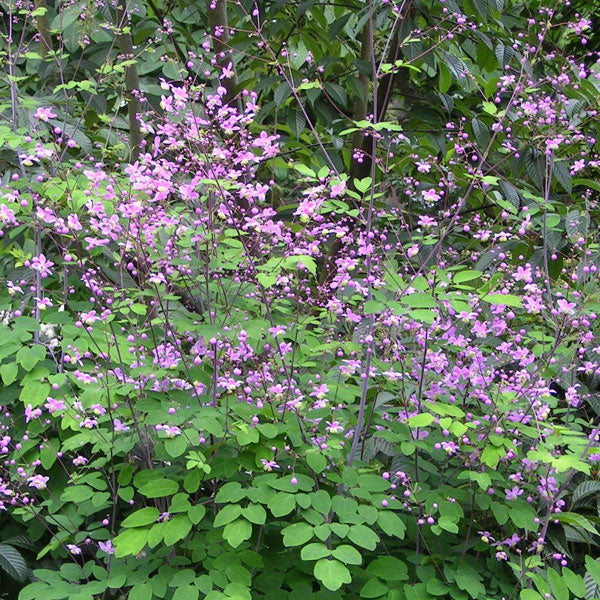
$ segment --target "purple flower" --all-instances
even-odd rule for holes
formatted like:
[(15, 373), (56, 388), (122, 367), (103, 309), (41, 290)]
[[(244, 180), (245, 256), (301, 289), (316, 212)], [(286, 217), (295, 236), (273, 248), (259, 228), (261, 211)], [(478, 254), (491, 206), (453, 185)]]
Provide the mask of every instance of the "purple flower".
[(275, 461), (269, 461), (265, 459), (261, 459), (261, 463), (263, 464), (263, 469), (266, 471), (271, 471), (280, 467), (279, 466)]
[(44, 278), (48, 277), (51, 273), (51, 270), (54, 265), (54, 263), (48, 260), (43, 254), (38, 255), (40, 256), (33, 257), (30, 263), (30, 267), (34, 270), (39, 272), (41, 277)]
[(115, 553), (115, 549), (110, 540), (106, 541), (108, 542), (104, 542), (100, 541), (98, 544), (100, 550), (105, 552), (110, 555), (111, 555)]
[(514, 500), (516, 499), (523, 494), (523, 490), (518, 487), (519, 486), (515, 486), (510, 490), (505, 490), (506, 498), (508, 500)]
[(57, 114), (54, 113), (52, 108), (45, 108), (41, 107), (36, 110), (33, 116), (37, 119), (41, 121), (48, 122), (52, 118), (56, 118)]
[(49, 478), (48, 476), (44, 476), (37, 474), (26, 479), (29, 483), (29, 487), (32, 487), (41, 490), (46, 488)]

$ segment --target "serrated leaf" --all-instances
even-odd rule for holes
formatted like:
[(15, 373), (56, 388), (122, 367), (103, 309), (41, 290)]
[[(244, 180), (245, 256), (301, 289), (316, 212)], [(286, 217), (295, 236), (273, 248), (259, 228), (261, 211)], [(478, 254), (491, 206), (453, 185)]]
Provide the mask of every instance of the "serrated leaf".
[(306, 120), (302, 112), (298, 110), (291, 110), (288, 115), (288, 124), (293, 135), (297, 138), (299, 138), (304, 130), (306, 125)]
[(556, 179), (560, 184), (566, 192), (570, 194), (572, 191), (572, 177), (569, 171), (569, 168), (566, 162), (562, 161), (555, 161), (553, 164), (553, 174)]
[(274, 93), (274, 100), (277, 107), (281, 107), (286, 100), (290, 97), (292, 91), (288, 83), (284, 81), (284, 82), (279, 85), (276, 89)]
[(489, 13), (489, 7), (488, 0), (473, 0), (474, 5), (477, 12), (481, 17), (484, 21), (487, 20)]
[(600, 492), (600, 481), (590, 480), (586, 480), (577, 486), (573, 492), (572, 499), (573, 504), (575, 505), (582, 502), (585, 499), (591, 495)]
[(443, 58), (445, 63), (454, 77), (457, 79), (461, 79), (465, 74), (469, 72), (467, 66), (461, 59), (454, 55), (446, 51), (442, 51)]
[(487, 148), (491, 138), (488, 127), (479, 119), (475, 117), (471, 120), (472, 129), (478, 144), (479, 148), (483, 150)]
[(502, 43), (498, 43), (495, 49), (495, 55), (501, 67), (503, 68), (510, 63), (513, 58), (515, 54), (513, 48)]
[(543, 183), (545, 176), (545, 160), (541, 152), (533, 148), (528, 148), (525, 152), (524, 159), (526, 171), (532, 181), (538, 189), (542, 189)]
[(0, 567), (11, 577), (17, 581), (24, 582), (28, 572), (26, 563), (20, 552), (15, 548), (9, 545), (2, 543), (0, 546)]
[(344, 89), (341, 85), (335, 83), (329, 82), (325, 82), (323, 86), (324, 89), (329, 96), (335, 103), (345, 106), (347, 102), (347, 97), (346, 93)]

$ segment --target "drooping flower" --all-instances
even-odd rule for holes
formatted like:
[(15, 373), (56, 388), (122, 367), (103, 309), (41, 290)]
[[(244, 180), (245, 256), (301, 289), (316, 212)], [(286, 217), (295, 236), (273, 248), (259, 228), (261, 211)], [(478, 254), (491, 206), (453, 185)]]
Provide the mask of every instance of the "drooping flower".
[(28, 484), (29, 482), (29, 487), (35, 488), (39, 490), (45, 489), (47, 487), (47, 483), (50, 477), (37, 474), (27, 478)]

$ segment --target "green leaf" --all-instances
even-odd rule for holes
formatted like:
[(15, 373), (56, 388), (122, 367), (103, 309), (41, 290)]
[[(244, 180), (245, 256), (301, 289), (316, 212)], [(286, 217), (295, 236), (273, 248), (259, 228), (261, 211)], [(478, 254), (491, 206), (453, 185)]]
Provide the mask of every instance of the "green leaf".
[(310, 543), (302, 548), (301, 553), (301, 559), (306, 561), (311, 560), (317, 560), (329, 556), (331, 552), (324, 543)]
[(115, 551), (115, 558), (121, 558), (130, 555), (137, 555), (143, 548), (146, 544), (148, 537), (148, 529), (129, 529), (115, 537), (114, 541)]
[(518, 296), (507, 294), (501, 294), (497, 293), (487, 295), (482, 298), (484, 301), (494, 305), (505, 305), (511, 307), (522, 307), (522, 299)]
[(152, 588), (151, 584), (147, 583), (137, 583), (131, 589), (128, 596), (128, 600), (152, 600), (153, 594)]
[(242, 489), (240, 482), (228, 482), (219, 489), (215, 498), (215, 503), (237, 502), (246, 497), (247, 493), (245, 489)]
[(299, 546), (304, 544), (312, 538), (314, 534), (314, 530), (313, 526), (305, 522), (298, 522), (287, 527), (282, 530), (283, 536), (283, 544), (287, 547)]
[(513, 48), (509, 46), (502, 43), (498, 43), (495, 49), (495, 54), (498, 61), (501, 67), (503, 68), (510, 63), (515, 54)]
[(406, 529), (406, 525), (398, 515), (388, 510), (379, 512), (377, 524), (386, 535), (398, 537), (400, 539), (404, 538)]
[(292, 133), (296, 138), (300, 138), (301, 135), (305, 128), (306, 124), (306, 120), (303, 114), (300, 110), (290, 110), (288, 114), (288, 125)]
[(368, 566), (366, 570), (367, 573), (388, 581), (400, 581), (408, 579), (408, 569), (405, 563), (396, 557), (390, 556), (380, 556), (371, 562)]
[(453, 277), (453, 282), (458, 284), (470, 281), (477, 279), (482, 275), (481, 271), (475, 270), (464, 270), (466, 271), (461, 271), (455, 274), (454, 279)]
[(40, 344), (36, 344), (31, 347), (24, 346), (20, 348), (16, 355), (17, 362), (27, 371), (29, 371), (40, 361), (44, 359), (46, 355), (46, 348)]
[(338, 104), (345, 106), (347, 102), (347, 97), (344, 88), (340, 85), (335, 83), (329, 82), (325, 82), (323, 86), (324, 90), (333, 101)]
[(564, 512), (553, 515), (553, 518), (563, 523), (565, 523), (579, 527), (589, 532), (594, 534), (598, 534), (597, 530), (591, 522), (587, 519), (581, 515), (574, 513), (568, 512)]
[(313, 571), (316, 578), (328, 589), (332, 591), (336, 591), (345, 583), (350, 583), (352, 580), (349, 570), (340, 562), (336, 560), (331, 560), (324, 558), (316, 563)]
[(441, 529), (453, 534), (458, 533), (459, 529), (458, 526), (453, 518), (443, 515), (445, 516), (440, 516), (437, 523)]
[(389, 490), (390, 484), (389, 482), (379, 475), (369, 474), (361, 474), (358, 479), (358, 487), (362, 488), (371, 492), (384, 492)]
[(405, 305), (411, 308), (432, 308), (436, 307), (438, 303), (434, 297), (429, 293), (411, 293), (403, 296), (400, 302)]
[(192, 528), (192, 524), (186, 515), (178, 515), (165, 523), (163, 537), (163, 541), (166, 546), (172, 546), (177, 542), (183, 539), (188, 535)]
[(293, 511), (295, 507), (294, 495), (282, 492), (278, 492), (268, 502), (267, 506), (275, 517), (281, 517), (286, 515)]
[(48, 596), (48, 592), (51, 588), (47, 583), (43, 582), (35, 582), (28, 585), (19, 592), (18, 600), (39, 600), (39, 598), (44, 598)]
[(242, 509), (242, 514), (246, 519), (252, 523), (258, 524), (260, 525), (265, 524), (266, 520), (267, 514), (264, 508), (259, 504), (249, 504), (248, 506)]
[(460, 80), (468, 71), (466, 64), (458, 57), (446, 51), (442, 50), (441, 54), (443, 56), (445, 65), (447, 66), (452, 74), (455, 78)]
[(342, 544), (334, 549), (332, 553), (333, 557), (337, 559), (346, 564), (356, 565), (360, 565), (362, 562), (362, 558), (359, 552), (352, 546), (346, 544)]
[(553, 166), (553, 174), (555, 178), (560, 184), (565, 191), (569, 194), (572, 192), (572, 177), (569, 171), (569, 168), (566, 162), (562, 161), (554, 161)]
[(474, 599), (485, 593), (485, 589), (481, 582), (482, 577), (479, 572), (465, 562), (461, 562), (457, 566), (455, 578), (455, 582), (459, 589), (465, 591)]
[(370, 550), (374, 550), (379, 542), (379, 538), (373, 530), (363, 525), (352, 525), (348, 534), (348, 538), (357, 545)]
[(585, 596), (586, 600), (597, 600), (600, 596), (600, 584), (593, 578), (589, 572), (586, 572), (584, 579), (584, 583), (586, 591), (586, 595)]
[(317, 266), (315, 260), (311, 256), (305, 255), (294, 255), (285, 259), (282, 264), (283, 268), (288, 269), (296, 269), (299, 263), (305, 267), (312, 275), (315, 275)]
[(133, 527), (142, 527), (149, 524), (157, 522), (160, 513), (156, 507), (147, 507), (139, 510), (128, 516), (122, 523), (122, 527), (128, 528)]
[(318, 512), (324, 515), (328, 513), (331, 509), (331, 498), (329, 494), (326, 490), (322, 489), (310, 495), (311, 503), (312, 507)]
[(138, 303), (133, 303), (133, 304), (128, 307), (133, 311), (131, 312), (133, 312), (138, 315), (145, 315), (147, 311), (147, 309), (146, 305)]
[(189, 584), (177, 587), (173, 595), (172, 600), (198, 600), (199, 596), (199, 590), (194, 586)]
[(563, 577), (568, 587), (573, 594), (578, 597), (583, 598), (586, 594), (585, 586), (583, 578), (581, 575), (576, 574), (571, 570), (569, 568), (563, 567), (562, 572)]
[(56, 16), (52, 20), (50, 24), (50, 29), (61, 31), (63, 32), (81, 16), (81, 6), (77, 4), (61, 10), (60, 9)]
[(372, 578), (366, 582), (364, 586), (360, 589), (360, 598), (376, 598), (380, 597), (388, 592), (389, 587), (376, 578)]
[(366, 178), (360, 180), (356, 179), (354, 179), (354, 186), (359, 192), (363, 193), (363, 194), (367, 192), (371, 186), (371, 181), (372, 181), (370, 177), (366, 177)]
[(590, 480), (586, 480), (577, 486), (573, 492), (572, 501), (575, 505), (591, 495), (596, 493), (600, 491), (600, 481)]
[(438, 81), (438, 87), (440, 92), (444, 94), (449, 91), (452, 81), (451, 74), (449, 68), (441, 61), (438, 66), (438, 72), (439, 76)]
[(251, 523), (244, 519), (237, 519), (237, 520), (227, 524), (223, 532), (223, 537), (233, 548), (237, 548), (240, 544), (251, 537), (252, 533), (252, 527)]
[(311, 469), (317, 473), (321, 473), (325, 469), (327, 465), (327, 458), (321, 451), (316, 451), (307, 453), (306, 458), (307, 462)]
[(276, 437), (278, 433), (278, 429), (276, 425), (272, 423), (265, 423), (258, 425), (257, 429), (266, 437), (270, 439)]
[(584, 178), (579, 178), (572, 180), (572, 186), (584, 186), (594, 190), (600, 192), (600, 182)]
[(0, 568), (17, 581), (22, 582), (26, 579), (28, 571), (27, 566), (23, 557), (17, 549), (9, 545), (0, 543)]
[(182, 435), (173, 438), (165, 439), (165, 450), (170, 456), (174, 458), (178, 457), (182, 455), (186, 452), (187, 448), (187, 442), (186, 438)]
[(587, 555), (585, 558), (585, 564), (587, 572), (594, 581), (600, 586), (600, 564), (597, 559), (596, 561)]
[(280, 84), (277, 88), (274, 93), (274, 100), (277, 107), (281, 107), (284, 102), (290, 97), (292, 91), (288, 83), (284, 81), (284, 82)]
[(4, 364), (0, 367), (0, 375), (5, 386), (11, 385), (15, 380), (17, 376), (18, 372), (18, 366), (16, 362)]
[(220, 527), (229, 523), (233, 521), (239, 517), (242, 513), (242, 507), (237, 504), (228, 504), (221, 509), (215, 518), (213, 525), (213, 527)]
[(79, 503), (89, 499), (93, 496), (94, 490), (90, 487), (86, 485), (74, 485), (66, 488), (64, 492), (60, 495), (61, 500), (65, 502), (72, 502)]
[(139, 493), (149, 498), (154, 498), (172, 495), (178, 491), (179, 487), (175, 481), (168, 479), (155, 479), (144, 484), (138, 489)]
[(409, 426), (415, 428), (424, 427), (433, 423), (434, 419), (433, 415), (429, 413), (420, 413), (409, 418), (408, 421)]
[(570, 596), (568, 587), (565, 581), (557, 571), (553, 569), (549, 569), (547, 572), (548, 577), (552, 591), (555, 600), (569, 600), (569, 596)]
[(52, 438), (44, 443), (44, 448), (40, 452), (40, 458), (42, 465), (43, 469), (49, 470), (56, 461), (58, 457), (57, 453), (60, 447), (60, 441), (56, 438)]
[(188, 510), (188, 518), (190, 519), (191, 523), (195, 525), (202, 521), (206, 513), (206, 509), (204, 505), (199, 504), (191, 507)]
[(523, 589), (520, 593), (520, 600), (543, 600), (541, 595), (536, 591), (532, 589)]

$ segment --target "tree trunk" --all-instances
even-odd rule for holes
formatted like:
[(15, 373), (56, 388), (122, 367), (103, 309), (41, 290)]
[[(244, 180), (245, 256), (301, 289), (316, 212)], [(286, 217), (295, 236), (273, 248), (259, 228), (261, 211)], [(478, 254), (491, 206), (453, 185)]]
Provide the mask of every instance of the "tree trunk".
[[(141, 104), (139, 98), (139, 80), (136, 64), (125, 67), (125, 87), (128, 110), (129, 132), (129, 162), (135, 162), (139, 156), (141, 150), (142, 136), (139, 118), (141, 115)], [(124, 56), (125, 60), (131, 59), (135, 57), (131, 32), (124, 33), (124, 29), (130, 25), (128, 20), (126, 0), (118, 0), (116, 10), (118, 34), (117, 34), (120, 51)]]

